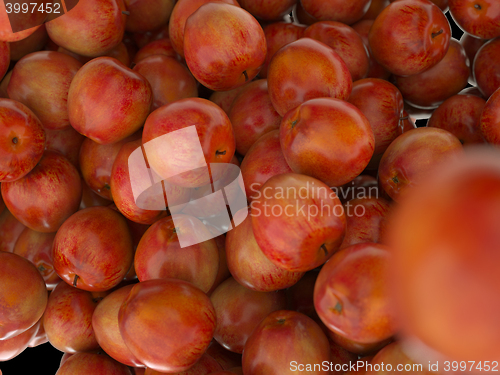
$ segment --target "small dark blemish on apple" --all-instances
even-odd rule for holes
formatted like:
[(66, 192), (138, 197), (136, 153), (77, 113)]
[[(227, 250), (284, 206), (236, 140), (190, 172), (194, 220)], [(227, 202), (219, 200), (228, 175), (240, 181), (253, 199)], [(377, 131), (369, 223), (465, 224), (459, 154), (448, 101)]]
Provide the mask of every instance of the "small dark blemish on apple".
[(298, 122), (297, 118), (296, 120), (292, 121), (291, 125), (291, 129), (292, 127), (293, 129)]
[(325, 256), (328, 256), (328, 251), (325, 245), (326, 244), (322, 244), (321, 246), (321, 250), (322, 248), (325, 254)]
[(392, 181), (396, 184), (400, 183), (399, 182), (399, 180), (397, 176), (394, 176), (392, 179)]
[(38, 268), (39, 272), (41, 272), (41, 273), (45, 271), (46, 270), (44, 266), (42, 265), (41, 264)]
[(480, 10), (482, 9), (481, 5), (476, 3), (474, 6), (475, 9)]
[(77, 287), (77, 281), (79, 277), (79, 276), (75, 274), (75, 276), (73, 282), (73, 286), (76, 287)]
[(12, 139), (12, 143), (15, 144), (19, 143), (18, 142), (18, 138), (16, 137), (15, 137)]
[(216, 150), (216, 156), (224, 155), (226, 154), (226, 150), (222, 151)]
[(284, 324), (286, 320), (287, 319), (281, 318), (277, 320), (277, 323), (282, 324)]
[(342, 305), (338, 300), (334, 308), (334, 309), (339, 315), (342, 311)]
[(110, 185), (106, 183), (105, 185), (104, 183), (104, 187), (106, 190), (110, 190)]
[(129, 16), (130, 14), (130, 12), (128, 11), (122, 11), (122, 14)]

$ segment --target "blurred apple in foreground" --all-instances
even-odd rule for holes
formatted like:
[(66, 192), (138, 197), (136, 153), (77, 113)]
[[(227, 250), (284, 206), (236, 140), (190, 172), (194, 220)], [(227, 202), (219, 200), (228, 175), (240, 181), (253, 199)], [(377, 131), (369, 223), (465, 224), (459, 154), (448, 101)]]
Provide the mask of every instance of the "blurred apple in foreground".
[(401, 202), (392, 218), (388, 231), (394, 255), (392, 273), (394, 278), (392, 284), (398, 304), (399, 318), (406, 333), (414, 336), (433, 350), (457, 361), (490, 361), (497, 358), (500, 351), (500, 324), (497, 313), (500, 308), (500, 275), (498, 271), (500, 260), (500, 233), (497, 226), (500, 221), (500, 152), (496, 149), (478, 146), (475, 150), (471, 148), (458, 159), (437, 169), (417, 188)]

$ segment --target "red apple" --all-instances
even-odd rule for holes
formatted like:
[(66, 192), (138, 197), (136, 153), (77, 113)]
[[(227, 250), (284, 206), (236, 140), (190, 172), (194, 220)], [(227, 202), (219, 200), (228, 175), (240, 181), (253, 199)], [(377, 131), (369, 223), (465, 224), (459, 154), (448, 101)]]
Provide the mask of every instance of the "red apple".
[(66, 220), (57, 233), (53, 244), (54, 268), (60, 277), (67, 283), (81, 289), (91, 291), (106, 291), (119, 284), (131, 267), (133, 259), (133, 252), (131, 236), (126, 221), (120, 214), (109, 208), (97, 206), (78, 211)]
[(84, 375), (90, 373), (96, 375), (132, 375), (131, 370), (126, 366), (114, 360), (105, 354), (89, 353), (82, 352), (80, 353), (76, 353), (62, 364), (55, 375)]
[(92, 57), (103, 55), (120, 43), (124, 35), (126, 15), (121, 12), (126, 10), (123, 0), (87, 0), (77, 2), (70, 12), (47, 23), (46, 26), (50, 39), (60, 46), (80, 55)]
[(427, 173), (439, 163), (446, 163), (462, 154), (463, 148), (458, 138), (451, 133), (445, 130), (436, 128), (418, 128), (404, 133), (394, 140), (389, 146), (385, 152), (380, 162), (378, 175), (380, 185), (389, 196), (397, 202), (411, 191), (411, 188), (418, 184), (425, 174)]
[(319, 316), (328, 328), (337, 334), (351, 340), (368, 344), (375, 343), (389, 338), (395, 334), (397, 330), (396, 314), (391, 303), (388, 281), (386, 280), (392, 253), (389, 248), (380, 244), (367, 242), (350, 246), (339, 251), (321, 269), (316, 282), (314, 292), (314, 305)]
[(179, 56), (173, 48), (171, 41), (167, 38), (156, 40), (152, 41), (137, 51), (133, 60), (134, 63), (136, 64), (143, 59), (150, 56), (155, 55), (163, 55), (174, 58), (179, 60)]
[(42, 276), (48, 290), (52, 290), (61, 281), (59, 277), (56, 273), (53, 266), (53, 258), (52, 249), (53, 241), (55, 237), (55, 233), (44, 233), (35, 231), (29, 228), (25, 228), (19, 236), (14, 248), (13, 252), (31, 261), (36, 267)]
[[(210, 181), (206, 165), (212, 163), (229, 163), (234, 154), (235, 144), (233, 129), (228, 117), (220, 107), (206, 99), (198, 98), (186, 98), (166, 105), (156, 110), (149, 115), (144, 126), (142, 141), (150, 167), (161, 177), (171, 183), (186, 187), (197, 187), (205, 185)], [(178, 131), (172, 136), (168, 133)]]
[(10, 47), (9, 43), (4, 41), (0, 41), (0, 79), (2, 79), (6, 73), (9, 67), (11, 57)]
[(352, 89), (352, 80), (347, 66), (338, 54), (330, 47), (321, 42), (308, 38), (303, 38), (288, 44), (276, 52), (269, 65), (268, 76), (268, 86), (270, 98), (277, 112), (282, 116), (302, 103), (313, 98), (324, 97), (332, 97), (345, 100), (349, 97)]
[(283, 118), (280, 128), (280, 141), (285, 158), (291, 169), (295, 172), (315, 177), (331, 187), (339, 186), (350, 181), (360, 174), (373, 156), (375, 142), (373, 132), (368, 120), (358, 108), (343, 100), (331, 98), (320, 98), (307, 101), (287, 113)]
[(471, 0), (449, 0), (449, 10), (452, 17), (462, 30), (479, 38), (488, 39), (495, 38), (500, 36), (500, 4), (495, 0), (483, 0), (479, 1)]
[(435, 170), (396, 209), (388, 228), (389, 240), (394, 256), (391, 273), (394, 296), (400, 319), (403, 324), (403, 334), (412, 336), (433, 351), (453, 360), (487, 361), (496, 357), (500, 347), (499, 333), (500, 327), (496, 312), (500, 307), (499, 295), (500, 277), (497, 266), (499, 260), (498, 245), (500, 239), (497, 227), (500, 210), (500, 154), (496, 147), (482, 147), (464, 153), (462, 157)]
[(40, 319), (37, 323), (27, 330), (13, 337), (6, 339), (0, 340), (0, 361), (4, 362), (14, 358), (20, 354), (28, 347), (30, 343), (34, 338), (40, 326)]
[(457, 94), (466, 86), (471, 73), (469, 61), (462, 45), (455, 39), (451, 39), (447, 53), (442, 60), (432, 67), (425, 71), (415, 75), (405, 77), (395, 76), (395, 83), (406, 101), (413, 106), (425, 108), (435, 108), (445, 100), (450, 97)]
[(99, 303), (92, 314), (92, 327), (97, 341), (101, 349), (112, 358), (128, 366), (132, 366), (143, 367), (142, 363), (132, 354), (125, 344), (121, 336), (118, 325), (118, 311), (132, 289), (133, 285), (129, 285), (118, 289), (104, 297)]
[(73, 353), (84, 351), (94, 351), (99, 349), (92, 326), (92, 315), (97, 305), (105, 294), (99, 294), (93, 293), (72, 287), (64, 282), (60, 282), (50, 294), (46, 309), (43, 318), (43, 325), (50, 343), (57, 349), (64, 352)]
[(71, 214), (77, 211), (81, 200), (82, 192), (81, 181), (77, 169), (59, 152), (47, 150), (40, 161), (31, 172), (22, 178), (13, 182), (3, 182), (1, 188), (2, 196), (8, 209), (18, 220), (31, 229), (42, 232), (55, 232)]
[[(324, 374), (329, 372), (330, 349), (327, 338), (320, 327), (310, 318), (298, 312), (285, 310), (280, 310), (270, 314), (260, 322), (246, 342), (243, 354), (242, 365), (244, 374), (256, 374), (277, 375), (290, 374), (298, 371), (310, 374)], [(276, 343), (286, 343), (285, 346)], [(322, 366), (326, 363), (326, 367)]]
[(449, 22), (439, 7), (427, 0), (403, 0), (393, 2), (383, 10), (374, 22), (369, 33), (369, 42), (372, 53), (376, 60), (391, 73), (402, 76), (413, 75), (421, 73), (435, 65), (442, 60), (448, 50), (451, 33)]
[(0, 143), (0, 182), (9, 182), (17, 180), (25, 176), (32, 170), (42, 157), (45, 145), (45, 133), (41, 123), (34, 113), (22, 103), (9, 99), (0, 99), (0, 134), (2, 134), (2, 143)]
[(26, 105), (32, 110), (42, 123), (45, 129), (61, 129), (70, 126), (67, 103), (70, 84), (78, 70), (82, 67), (82, 64), (72, 57), (58, 52), (48, 51), (42, 51), (29, 54), (16, 63), (8, 88), (9, 97)]
[[(209, 355), (210, 354), (204, 353), (201, 357), (194, 365), (185, 371), (177, 372), (176, 371), (175, 375), (199, 375), (214, 374), (218, 373), (221, 369), (221, 367), (216, 360)], [(154, 370), (150, 368), (146, 368), (144, 375), (162, 375), (166, 373)]]
[(158, 0), (154, 2), (143, 0), (124, 0), (125, 8), (126, 6), (128, 12), (125, 27), (128, 32), (143, 32), (152, 31), (157, 29), (168, 23), (171, 14), (176, 0)]
[(198, 8), (186, 21), (184, 32), (184, 54), (187, 66), (198, 81), (206, 87), (215, 91), (229, 90), (252, 80), (259, 72), (265, 61), (267, 49), (265, 35), (258, 21), (249, 13), (240, 7), (223, 3), (210, 2)]
[(259, 292), (269, 292), (288, 288), (295, 284), (304, 274), (301, 272), (291, 272), (277, 266), (266, 257), (260, 248), (255, 239), (252, 226), (252, 221), (250, 216), (243, 217), (248, 214), (247, 209), (242, 209), (235, 214), (233, 219), (237, 222), (243, 220), (240, 224), (228, 232), (226, 238), (226, 248), (227, 264), (233, 278), (240, 284), (249, 289)]
[(332, 48), (341, 58), (345, 63), (351, 75), (353, 82), (366, 77), (369, 71), (369, 58), (367, 50), (360, 35), (351, 27), (340, 22), (330, 21), (321, 21), (309, 26), (304, 32), (303, 37), (317, 40), (324, 43)]
[(197, 83), (187, 67), (174, 58), (162, 55), (153, 55), (141, 59), (132, 69), (137, 72), (147, 79), (150, 84), (152, 89), (153, 99), (151, 110), (154, 110), (164, 105), (174, 101), (186, 98), (198, 96), (198, 90)]
[[(346, 220), (343, 208), (336, 194), (324, 183), (312, 177), (291, 173), (278, 175), (270, 178), (262, 187), (259, 195), (253, 200), (251, 209), (252, 223), (255, 238), (260, 248), (266, 256), (270, 260), (277, 266), (293, 272), (304, 272), (320, 266), (332, 256), (338, 249), (343, 239), (345, 232)], [(303, 226), (304, 221), (308, 222), (307, 227)]]
[(79, 70), (71, 84), (68, 97), (68, 109), (70, 123), (77, 131), (98, 143), (103, 144), (115, 143), (131, 135), (141, 127), (149, 113), (152, 101), (152, 92), (150, 84), (143, 76), (121, 64), (118, 60), (110, 57), (101, 57), (92, 60)]
[(488, 142), (496, 145), (500, 144), (500, 87), (494, 93), (488, 100), (481, 114), (480, 121), (480, 132)]
[[(381, 12), (384, 9), (389, 5), (391, 1), (387, 0), (372, 0), (370, 6), (367, 11), (361, 19), (362, 20), (375, 20), (376, 18)], [(447, 3), (447, 0), (443, 0), (446, 1)]]
[(235, 97), (228, 114), (230, 120), (235, 134), (236, 150), (239, 154), (244, 156), (253, 144), (264, 134), (268, 132), (279, 128), (281, 121), (281, 117), (274, 108), (269, 96), (267, 80), (261, 79), (250, 83)]
[[(19, 41), (25, 39), (36, 31), (44, 21), (46, 14), (41, 12), (30, 12), (24, 13), (20, 12), (16, 14), (14, 8), (9, 18), (4, 2), (0, 2), (0, 41), (13, 42)], [(36, 0), (32, 2), (38, 7), (44, 0)], [(10, 4), (13, 6), (14, 2)]]
[[(201, 6), (207, 3), (216, 1), (217, 2), (239, 6), (238, 0), (179, 0), (175, 5), (168, 23), (168, 34), (174, 49), (180, 56), (184, 57), (184, 37), (186, 20)], [(212, 34), (208, 37), (211, 38)]]
[(265, 0), (239, 0), (241, 7), (246, 10), (250, 13), (255, 17), (259, 19), (267, 21), (280, 20), (284, 16), (292, 11), (292, 7), (296, 4), (297, 0), (273, 0), (269, 1)]
[(486, 142), (480, 128), (480, 118), (486, 102), (484, 99), (473, 95), (455, 95), (444, 101), (433, 113), (427, 123), (427, 127), (434, 127), (446, 130), (453, 134), (459, 139), (462, 144), (467, 144), (482, 143)]
[(2, 276), (0, 280), (0, 311), (2, 312), (0, 316), (0, 341), (12, 338), (25, 332), (37, 323), (42, 316), (46, 307), (48, 295), (44, 280), (36, 268), (31, 262), (19, 255), (5, 252), (0, 252), (0, 272)]
[(222, 91), (215, 91), (210, 95), (209, 100), (218, 105), (226, 114), (229, 113), (230, 108), (235, 98), (245, 87), (251, 83), (251, 82), (246, 83), (246, 84), (230, 90)]
[(478, 51), (474, 60), (473, 69), (474, 79), (479, 89), (485, 98), (489, 98), (500, 86), (500, 70), (496, 62), (497, 62), (500, 57), (500, 38), (491, 40), (482, 46)]
[(216, 340), (212, 340), (212, 341), (206, 352), (209, 355), (217, 361), (225, 371), (233, 368), (237, 366), (241, 366), (241, 361), (242, 355), (238, 353), (231, 352), (220, 345)]
[(45, 130), (46, 138), (45, 149), (50, 150), (57, 151), (64, 155), (78, 170), (80, 169), (79, 160), (79, 155), (82, 144), (86, 138), (70, 126), (66, 128), (55, 130)]
[[(173, 278), (188, 281), (206, 293), (210, 290), (216, 278), (219, 264), (218, 248), (215, 241), (210, 235), (208, 230), (201, 221), (194, 217), (180, 214), (175, 214), (157, 221), (145, 232), (138, 245), (134, 260), (134, 265), (138, 278), (141, 282), (146, 280), (164, 278)], [(183, 241), (186, 241), (186, 236), (191, 236), (195, 244), (190, 246), (182, 246), (179, 236), (183, 235)], [(200, 242), (196, 236), (200, 233), (211, 239)]]
[(301, 0), (300, 2), (305, 12), (320, 21), (324, 21), (328, 20), (341, 22), (347, 24), (352, 24), (361, 19), (368, 10), (372, 0), (353, 0), (348, 2), (340, 0)]
[(216, 325), (216, 317), (214, 308), (209, 298), (200, 290), (188, 282), (176, 279), (157, 279), (141, 282), (135, 285), (120, 308), (118, 317), (119, 321), (119, 329), (125, 343), (132, 353), (146, 366), (156, 371), (173, 373), (187, 370), (197, 362), (203, 355), (212, 339)]
[(475, 57), (478, 51), (488, 40), (475, 37), (469, 34), (465, 33), (464, 33), (460, 39), (460, 42), (464, 48), (465, 52), (467, 55), (472, 66)]

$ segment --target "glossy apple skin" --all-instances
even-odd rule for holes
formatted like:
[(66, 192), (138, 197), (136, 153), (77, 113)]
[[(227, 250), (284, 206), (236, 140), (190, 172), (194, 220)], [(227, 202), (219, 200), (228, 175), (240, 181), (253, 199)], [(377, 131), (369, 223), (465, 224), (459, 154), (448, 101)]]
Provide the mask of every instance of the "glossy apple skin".
[(460, 42), (464, 48), (466, 54), (469, 59), (472, 68), (473, 61), (479, 49), (488, 41), (487, 39), (483, 39), (472, 36), (470, 34), (464, 33), (460, 39)]
[(484, 99), (473, 95), (455, 95), (446, 100), (434, 111), (427, 124), (428, 127), (434, 127), (446, 130), (455, 135), (460, 141), (464, 145), (468, 144), (485, 143), (486, 141), (480, 130), (480, 118), (486, 102)]
[(109, 294), (102, 299), (96, 307), (92, 316), (92, 327), (97, 341), (101, 349), (112, 358), (128, 366), (143, 367), (142, 363), (132, 354), (125, 344), (121, 336), (118, 325), (118, 313), (122, 303), (124, 302), (134, 285), (127, 285)]
[(352, 89), (352, 78), (346, 65), (339, 55), (330, 47), (323, 43), (310, 38), (302, 38), (285, 46), (276, 52), (269, 65), (268, 76), (268, 87), (271, 100), (277, 112), (282, 116), (302, 103), (313, 98), (324, 97), (332, 97), (345, 100), (349, 97)]
[(457, 40), (451, 38), (448, 50), (444, 58), (435, 65), (424, 72), (415, 75), (404, 77), (395, 76), (395, 84), (401, 92), (405, 100), (410, 104), (418, 107), (427, 108), (435, 108), (448, 98), (459, 93), (462, 89), (466, 87), (471, 73), (470, 64), (463, 47)]
[(377, 78), (385, 80), (388, 80), (391, 74), (388, 70), (381, 66), (378, 61), (374, 58), (369, 44), (368, 37), (370, 29), (374, 22), (374, 20), (361, 20), (351, 26), (361, 37), (366, 48), (368, 53), (369, 59), (369, 68), (366, 78)]
[(153, 96), (150, 84), (143, 76), (121, 64), (118, 60), (110, 57), (101, 57), (92, 60), (79, 70), (71, 84), (68, 97), (68, 109), (70, 123), (77, 131), (100, 144), (108, 144), (117, 142), (131, 135), (139, 129), (143, 124), (150, 111)]
[(134, 66), (133, 70), (137, 72), (146, 78), (152, 87), (153, 101), (151, 108), (152, 111), (164, 105), (180, 99), (198, 96), (198, 89), (196, 81), (185, 65), (181, 63), (175, 58), (162, 55), (153, 55), (142, 59)]
[(229, 111), (228, 116), (231, 122), (235, 134), (236, 150), (239, 154), (244, 156), (255, 142), (264, 134), (273, 130), (279, 129), (281, 121), (281, 117), (274, 108), (268, 92), (268, 84), (266, 79), (261, 79), (249, 83), (235, 98)]
[(368, 164), (373, 155), (375, 143), (374, 135), (368, 120), (362, 112), (353, 105), (343, 100), (332, 98), (318, 98), (307, 101), (290, 111), (283, 117), (280, 129), (280, 143), (287, 163), (294, 172), (308, 175), (319, 179), (330, 187), (335, 187), (347, 183), (360, 174)]
[(353, 89), (348, 101), (359, 109), (365, 116), (369, 122), (374, 135), (375, 143), (372, 160), (380, 157), (389, 145), (399, 134), (400, 120), (403, 116), (404, 104), (402, 95), (398, 88), (389, 82), (378, 78), (369, 78), (356, 81), (353, 85)]
[(328, 20), (341, 22), (347, 24), (352, 24), (361, 19), (368, 10), (372, 1), (368, 0), (355, 0), (348, 2), (340, 0), (327, 1), (323, 0), (301, 0), (301, 4), (305, 12), (320, 21), (324, 21)]
[(79, 164), (82, 176), (89, 187), (100, 196), (109, 200), (113, 199), (110, 187), (111, 175), (113, 164), (119, 152), (123, 145), (131, 141), (141, 138), (141, 133), (138, 132), (120, 141), (109, 144), (101, 144), (96, 142), (89, 138), (85, 138), (81, 146), (79, 156)]
[(397, 329), (396, 316), (390, 298), (387, 276), (391, 254), (389, 248), (383, 245), (369, 242), (353, 245), (337, 252), (326, 265), (322, 267), (315, 285), (314, 294), (314, 305), (320, 318), (330, 330), (348, 339), (367, 344), (374, 343), (387, 339), (395, 334)]
[(227, 115), (235, 98), (245, 87), (252, 82), (247, 83), (234, 89), (223, 91), (215, 91), (210, 95), (209, 100), (218, 105)]
[(451, 133), (445, 130), (436, 128), (418, 128), (402, 134), (391, 143), (385, 152), (380, 162), (378, 176), (380, 185), (389, 196), (397, 202), (405, 195), (416, 185), (418, 185), (423, 176), (427, 173), (439, 163), (446, 163), (455, 158), (463, 152), (463, 148), (458, 138)]
[(214, 2), (203, 5), (187, 19), (184, 32), (184, 57), (191, 72), (198, 81), (206, 87), (215, 91), (227, 90), (240, 86), (256, 77), (265, 61), (267, 51), (265, 35), (258, 21), (249, 13), (240, 7), (222, 3)]
[(159, 220), (152, 225), (141, 238), (134, 259), (134, 265), (138, 278), (141, 282), (146, 280), (164, 278), (174, 278), (184, 280), (191, 283), (206, 293), (212, 286), (216, 278), (219, 264), (218, 248), (213, 238), (197, 244), (182, 248), (178, 239), (177, 230), (184, 235), (193, 232), (209, 232), (201, 221), (194, 217), (186, 215), (175, 214), (175, 220), (170, 216)]
[[(280, 310), (270, 314), (260, 322), (246, 342), (242, 360), (243, 374), (256, 374), (276, 375), (293, 374), (291, 367), (291, 362), (295, 361), (299, 364), (320, 364), (330, 359), (330, 350), (327, 338), (318, 324), (305, 315), (298, 312), (286, 310)], [(307, 371), (311, 374), (321, 374), (328, 373), (328, 371)], [(281, 345), (275, 344), (280, 342), (287, 343), (285, 351)]]
[(0, 282), (0, 339), (3, 340), (12, 338), (24, 332), (36, 324), (43, 314), (47, 304), (47, 299), (48, 295), (44, 280), (36, 268), (31, 262), (19, 255), (5, 252), (0, 252), (0, 272), (2, 275)]
[(263, 29), (266, 38), (267, 52), (265, 62), (258, 76), (262, 78), (267, 78), (268, 68), (270, 61), (276, 52), (282, 47), (302, 37), (306, 26), (304, 25), (298, 25), (293, 23), (283, 22), (277, 22), (266, 25)]
[(232, 277), (222, 283), (212, 294), (210, 298), (216, 311), (217, 321), (217, 326), (214, 335), (216, 341), (228, 350), (242, 354), (246, 341), (260, 321), (273, 311), (282, 310), (286, 308), (286, 299), (285, 292), (282, 290), (275, 292), (260, 292), (249, 289), (241, 285)]
[[(213, 0), (179, 0), (175, 5), (169, 20), (168, 29), (168, 33), (173, 47), (180, 56), (184, 57), (184, 36), (186, 20), (203, 5), (209, 2), (213, 2)], [(218, 2), (239, 6), (239, 3), (235, 0), (215, 0)]]
[(320, 21), (308, 27), (304, 32), (303, 37), (317, 40), (324, 43), (332, 48), (341, 58), (345, 63), (349, 71), (354, 82), (367, 76), (369, 69), (369, 57), (362, 39), (358, 33), (351, 27), (340, 22), (330, 21)]
[[(0, 41), (13, 42), (23, 40), (32, 34), (39, 28), (46, 16), (46, 13), (36, 12), (33, 13), (29, 12), (25, 14), (20, 13), (17, 17), (12, 17), (16, 22), (15, 29), (23, 31), (13, 32), (9, 17), (8, 17), (4, 1), (0, 5)], [(34, 3), (37, 3), (37, 8), (44, 0), (35, 0)], [(32, 25), (37, 25), (39, 26), (28, 27)]]
[(390, 204), (386, 199), (377, 197), (356, 198), (349, 201), (348, 204), (351, 208), (348, 212), (347, 219), (347, 227), (346, 234), (340, 248), (341, 249), (360, 243), (369, 242), (378, 243), (382, 240), (385, 230), (387, 218), (391, 210)]
[[(129, 171), (129, 158), (132, 152), (141, 147), (142, 139), (137, 140), (125, 143), (120, 147), (119, 151), (114, 159), (110, 175), (110, 192), (119, 211), (128, 219), (141, 224), (151, 224), (167, 215), (167, 210), (147, 210), (139, 208), (136, 204), (133, 193), (131, 183), (131, 179)], [(168, 185), (171, 189), (168, 193), (172, 205), (189, 200), (189, 191), (185, 189), (169, 184)], [(149, 203), (158, 207), (167, 206), (162, 191), (161, 196), (152, 196)], [(142, 178), (150, 182), (148, 175), (144, 176), (133, 176), (137, 179)], [(179, 198), (177, 203), (173, 195), (175, 190), (178, 194)]]
[(18, 61), (23, 57), (30, 53), (42, 50), (46, 44), (49, 38), (46, 29), (45, 24), (42, 24), (35, 32), (26, 38), (17, 42), (13, 42), (9, 43), (10, 47), (10, 59), (14, 61)]
[(254, 143), (245, 156), (241, 164), (241, 171), (245, 187), (246, 194), (249, 201), (252, 201), (257, 194), (262, 185), (272, 176), (284, 173), (291, 173), (292, 171), (286, 161), (281, 148), (279, 134), (279, 130), (274, 130), (265, 134)]
[[(303, 272), (292, 272), (279, 267), (270, 261), (263, 253), (256, 241), (253, 231), (251, 217), (247, 215), (240, 224), (227, 233), (226, 240), (226, 249), (227, 263), (230, 273), (238, 283), (249, 289), (260, 292), (269, 292), (277, 290), (285, 289), (293, 285), (303, 276)], [(234, 220), (239, 222), (248, 209), (243, 209), (234, 214)]]
[(56, 273), (53, 266), (53, 261), (52, 246), (55, 235), (55, 233), (44, 233), (35, 231), (29, 228), (25, 228), (19, 236), (14, 248), (14, 253), (24, 257), (34, 264), (42, 276), (46, 284), (47, 290), (52, 290), (61, 281), (59, 277)]
[(27, 107), (21, 103), (10, 99), (0, 99), (0, 133), (2, 141), (0, 144), (0, 155), (1, 159), (0, 168), (0, 182), (11, 182), (22, 178), (32, 170), (42, 157), (45, 144), (45, 133), (41, 123), (34, 113)]
[(477, 52), (473, 65), (474, 79), (479, 89), (485, 98), (489, 98), (500, 86), (500, 70), (496, 63), (500, 57), (500, 38), (496, 38), (483, 45)]
[[(251, 209), (252, 223), (254, 233), (257, 243), (267, 258), (280, 267), (293, 272), (304, 272), (320, 266), (337, 251), (344, 237), (346, 222), (345, 213), (337, 196), (326, 184), (312, 177), (291, 173), (278, 175), (270, 178), (262, 187), (260, 196), (254, 199)], [(303, 225), (304, 220), (308, 220), (307, 230)], [(299, 198), (298, 191), (303, 192)], [(317, 207), (317, 211), (311, 207)], [(284, 210), (288, 207), (286, 214)]]
[(216, 325), (216, 317), (214, 308), (209, 298), (200, 290), (188, 282), (176, 279), (156, 279), (137, 283), (132, 289), (119, 311), (119, 328), (126, 345), (137, 358), (148, 367), (158, 371), (178, 372), (187, 370), (203, 355), (213, 337)]
[(1, 188), (2, 196), (10, 212), (27, 227), (40, 232), (56, 232), (67, 218), (78, 210), (82, 194), (81, 181), (77, 169), (59, 152), (47, 150), (40, 161), (31, 172), (22, 178), (13, 182), (3, 182)]
[(51, 39), (58, 45), (80, 55), (92, 57), (103, 55), (120, 43), (123, 38), (125, 27), (126, 15), (121, 12), (126, 10), (123, 0), (91, 0), (83, 2), (79, 2), (71, 11), (68, 16), (60, 17), (51, 21), (46, 24), (47, 31)]
[(128, 32), (144, 32), (156, 30), (166, 24), (167, 24), (174, 6), (176, 0), (158, 1), (155, 2), (138, 0), (124, 0), (125, 6), (130, 13), (127, 17), (125, 27)]
[(50, 51), (38, 51), (24, 57), (16, 63), (8, 88), (9, 97), (24, 104), (32, 110), (42, 123), (45, 129), (61, 129), (70, 126), (67, 105), (68, 93), (71, 82), (77, 72), (83, 65), (72, 57), (58, 52)]
[(40, 326), (40, 319), (35, 325), (23, 332), (11, 338), (0, 340), (0, 361), (4, 362), (14, 358), (23, 352), (28, 347), (30, 343), (34, 338)]
[[(4, 208), (0, 215), (0, 251), (7, 252), (13, 252), (17, 239), (26, 227), (26, 226), (19, 221), (4, 206)], [(2, 202), (3, 205), (3, 199)]]
[[(464, 153), (463, 157), (437, 169), (405, 200), (394, 213), (388, 231), (391, 235), (389, 243), (394, 252), (394, 262), (392, 266), (393, 290), (400, 318), (404, 324), (402, 332), (413, 336), (433, 350), (455, 360), (468, 360), (483, 361), (497, 354), (500, 347), (499, 336), (493, 333), (499, 331), (499, 323), (495, 312), (500, 306), (497, 296), (500, 276), (497, 269), (499, 233), (497, 229), (500, 200), (500, 156), (496, 148), (478, 148)], [(473, 346), (465, 344), (474, 337), (476, 341)], [(472, 310), (466, 306), (475, 306)]]
[(148, 147), (147, 143), (156, 138), (177, 130), (196, 124), (196, 129), (204, 156), (206, 164), (215, 163), (229, 163), (234, 155), (235, 147), (235, 141), (233, 129), (228, 117), (220, 107), (206, 99), (198, 98), (189, 98), (179, 100), (157, 109), (149, 115), (144, 126), (142, 139), (147, 155), (149, 165), (158, 175), (170, 177), (168, 181), (177, 185), (187, 187), (197, 187), (206, 185), (208, 181), (206, 171), (200, 168), (176, 175), (180, 167), (184, 165), (190, 157), (189, 140), (186, 140), (187, 144), (180, 143), (168, 149), (157, 147)]
[(109, 208), (97, 206), (78, 211), (66, 220), (57, 233), (53, 244), (54, 267), (59, 276), (67, 283), (81, 289), (91, 291), (105, 291), (117, 285), (129, 270), (133, 261), (133, 254), (132, 241), (126, 221), (120, 214)]
[(242, 355), (238, 353), (232, 352), (226, 349), (219, 344), (216, 340), (212, 340), (212, 341), (206, 352), (209, 355), (217, 361), (221, 366), (225, 370), (229, 370), (237, 366), (241, 366), (241, 361)]
[(9, 67), (10, 61), (10, 47), (9, 43), (4, 41), (0, 41), (0, 79), (2, 79), (6, 73)]
[(500, 4), (494, 0), (483, 0), (479, 1), (465, 0), (449, 0), (449, 10), (452, 17), (462, 30), (479, 38), (488, 39), (495, 38), (500, 36)]
[(500, 144), (500, 87), (487, 101), (480, 118), (480, 129), (481, 133), (485, 138), (488, 142), (496, 145)]
[(72, 287), (64, 282), (60, 282), (50, 294), (46, 309), (43, 318), (43, 325), (50, 343), (58, 350), (69, 353), (74, 353), (82, 351), (91, 351), (100, 349), (92, 327), (92, 315), (97, 305), (105, 294), (98, 294)]
[(139, 62), (143, 59), (152, 55), (163, 55), (174, 58), (179, 60), (179, 56), (173, 48), (171, 41), (167, 38), (158, 40), (154, 40), (150, 42), (140, 49), (137, 52), (134, 57), (133, 62), (137, 64)]
[(445, 55), (448, 49), (451, 33), (449, 22), (439, 7), (429, 1), (413, 0), (403, 0), (392, 3), (383, 10), (374, 22), (369, 33), (369, 42), (373, 56), (384, 67), (395, 75), (405, 76), (419, 74), (437, 64)]
[(76, 353), (66, 360), (59, 368), (56, 375), (82, 375), (91, 373), (97, 375), (132, 375), (130, 368), (114, 360), (105, 354), (87, 353), (82, 352), (80, 353)]

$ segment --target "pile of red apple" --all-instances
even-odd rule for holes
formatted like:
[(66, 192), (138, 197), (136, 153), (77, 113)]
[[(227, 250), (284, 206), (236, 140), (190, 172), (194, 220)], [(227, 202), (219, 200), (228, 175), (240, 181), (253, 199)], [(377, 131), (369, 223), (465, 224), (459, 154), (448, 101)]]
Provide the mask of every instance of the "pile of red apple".
[[(500, 370), (500, 90), (500, 0), (81, 0), (67, 13), (54, 19), (42, 12), (22, 14), (10, 19), (21, 31), (14, 33), (3, 1), (0, 6), (0, 375), (20, 372), (7, 366), (22, 357), (29, 363), (35, 346), (51, 346), (63, 353), (57, 375), (108, 374), (256, 375), (373, 373), (393, 373), (399, 365), (409, 365), (414, 373), (495, 372)], [(182, 137), (166, 144), (157, 141), (194, 125), (202, 158), (192, 158), (192, 144)], [(191, 165), (238, 165), (242, 172), (237, 183), (231, 184), (225, 169), (186, 168)], [(220, 227), (208, 224), (216, 206), (230, 213), (230, 224)], [(147, 185), (157, 178), (156, 191), (139, 201), (133, 184)], [(464, 33), (460, 40), (454, 39), (446, 10)], [(143, 174), (131, 169), (133, 155), (144, 157)], [(245, 194), (248, 208), (235, 210), (234, 202)], [(201, 208), (192, 202), (205, 197), (210, 207)], [(427, 125), (415, 127), (416, 119), (428, 119)], [(224, 187), (224, 200), (212, 198)], [(42, 6), (52, 0), (29, 0)], [(192, 241), (190, 246), (181, 246), (181, 238)]]

